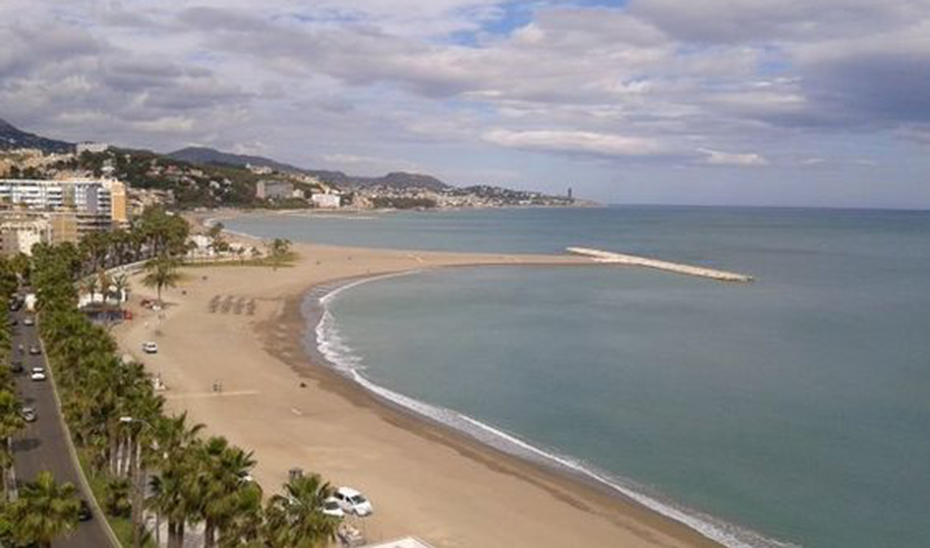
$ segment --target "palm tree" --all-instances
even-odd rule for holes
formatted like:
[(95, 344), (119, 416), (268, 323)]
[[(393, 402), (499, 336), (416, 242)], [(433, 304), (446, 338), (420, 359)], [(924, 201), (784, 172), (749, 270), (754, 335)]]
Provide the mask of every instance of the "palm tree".
[(81, 291), (87, 295), (92, 303), (96, 294), (100, 288), (99, 279), (97, 276), (92, 275), (87, 277), (81, 284)]
[(272, 265), (275, 270), (289, 257), (291, 244), (290, 240), (279, 238), (275, 238), (270, 246), (269, 252)]
[(179, 548), (183, 547), (185, 525), (197, 511), (196, 505), (192, 500), (192, 489), (196, 476), (197, 468), (192, 455), (196, 452), (197, 436), (204, 426), (200, 424), (189, 426), (186, 421), (186, 413), (170, 418), (163, 418), (155, 423), (155, 439), (164, 458), (156, 460), (161, 474), (153, 477), (150, 483), (153, 495), (147, 501), (149, 507), (155, 510), (158, 518), (165, 517), (168, 521), (168, 548)]
[(162, 256), (147, 262), (145, 268), (147, 273), (141, 282), (147, 287), (155, 287), (157, 290), (157, 298), (160, 304), (162, 302), (161, 295), (163, 287), (175, 287), (177, 283), (180, 279), (180, 275), (177, 271), (179, 265), (179, 261), (173, 258), (166, 256)]
[(285, 494), (272, 497), (266, 511), (266, 539), (269, 545), (278, 548), (316, 548), (325, 545), (334, 539), (338, 526), (338, 520), (323, 513), (323, 503), (333, 492), (333, 488), (317, 474), (312, 474), (294, 478), (284, 485)]
[(122, 272), (113, 276), (113, 286), (116, 294), (121, 303), (123, 302), (125, 296), (127, 299), (130, 287), (128, 273)]
[(13, 457), (10, 444), (11, 438), (25, 426), (25, 422), (20, 413), (20, 403), (14, 393), (8, 390), (1, 390), (0, 395), (0, 479), (5, 500), (8, 484), (8, 474), (13, 462)]
[(149, 499), (149, 507), (168, 520), (168, 548), (180, 548), (184, 545), (185, 527), (187, 523), (195, 513), (196, 509), (190, 502), (190, 479), (193, 475), (194, 468), (191, 464), (191, 458), (181, 458), (167, 460), (159, 475), (151, 477), (150, 485), (152, 494)]
[(57, 484), (50, 472), (45, 471), (38, 474), (35, 480), (26, 484), (20, 489), (19, 498), (11, 507), (12, 521), (17, 524), (15, 533), (18, 542), (24, 544), (35, 543), (44, 548), (50, 548), (53, 540), (73, 530), (78, 522), (80, 506), (76, 488), (72, 483)]
[(202, 445), (196, 457), (200, 468), (197, 484), (197, 496), (200, 500), (200, 513), (205, 522), (204, 537), (204, 548), (211, 548), (215, 546), (217, 529), (222, 530), (233, 520), (239, 502), (241, 492), (249, 483), (247, 479), (255, 463), (251, 453), (230, 445), (224, 437), (212, 437)]
[(211, 246), (215, 253), (219, 253), (225, 251), (229, 248), (229, 244), (225, 240), (223, 236), (224, 225), (220, 221), (210, 226), (207, 233), (208, 236), (211, 240)]
[(243, 548), (247, 546), (256, 546), (261, 540), (262, 528), (264, 521), (264, 514), (262, 504), (262, 490), (256, 482), (249, 482), (240, 488), (235, 499), (231, 514), (231, 519), (224, 523), (220, 532), (219, 545), (223, 548)]

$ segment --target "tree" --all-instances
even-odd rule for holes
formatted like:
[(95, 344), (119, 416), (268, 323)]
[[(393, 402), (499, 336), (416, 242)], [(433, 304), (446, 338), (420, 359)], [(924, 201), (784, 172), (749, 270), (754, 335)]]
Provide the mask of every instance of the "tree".
[(15, 534), (17, 542), (24, 544), (35, 543), (42, 547), (50, 548), (53, 540), (66, 534), (75, 528), (78, 522), (80, 506), (76, 487), (70, 483), (58, 484), (50, 472), (45, 471), (38, 474), (35, 480), (26, 484), (20, 489), (19, 498), (11, 507), (12, 522), (17, 524)]
[(144, 241), (151, 249), (154, 256), (168, 255), (174, 256), (180, 255), (186, 252), (186, 243), (190, 228), (186, 220), (182, 217), (170, 214), (161, 208), (150, 208), (145, 210), (135, 229), (144, 235)]
[(249, 483), (247, 479), (256, 463), (250, 454), (237, 447), (230, 446), (224, 437), (212, 437), (200, 446), (196, 457), (199, 469), (196, 485), (196, 495), (199, 500), (200, 514), (205, 523), (204, 536), (204, 548), (211, 548), (215, 546), (217, 530), (223, 530), (233, 521), (242, 491)]
[(98, 277), (93, 275), (87, 277), (80, 285), (80, 290), (85, 294), (93, 301), (94, 297), (98, 291), (99, 287), (99, 281)]
[(8, 474), (13, 462), (13, 457), (10, 444), (11, 438), (25, 426), (25, 422), (20, 413), (20, 402), (13, 392), (9, 390), (0, 390), (0, 481), (2, 481), (2, 488), (5, 499), (9, 482)]
[(196, 514), (198, 509), (192, 491), (196, 478), (197, 468), (193, 455), (197, 449), (197, 435), (204, 426), (200, 424), (189, 426), (186, 421), (186, 413), (174, 417), (161, 419), (156, 424), (155, 436), (159, 449), (164, 457), (156, 462), (161, 473), (150, 480), (153, 495), (147, 501), (148, 506), (156, 511), (158, 518), (165, 517), (168, 521), (168, 548), (180, 548), (184, 545), (185, 525)]
[(211, 246), (215, 252), (219, 253), (229, 249), (229, 245), (225, 240), (223, 235), (224, 225), (218, 221), (209, 227), (207, 235), (211, 240)]
[(120, 303), (128, 299), (128, 295), (130, 287), (129, 276), (124, 272), (114, 275), (113, 282), (114, 292)]
[(272, 265), (275, 270), (289, 258), (291, 245), (290, 240), (279, 238), (275, 238), (272, 243), (269, 250), (269, 253)]
[(235, 506), (232, 510), (231, 517), (224, 525), (220, 532), (219, 545), (223, 548), (240, 548), (255, 546), (261, 541), (262, 527), (264, 523), (264, 514), (262, 504), (262, 490), (256, 482), (247, 482), (238, 492), (234, 502)]
[(273, 496), (266, 511), (266, 538), (268, 545), (277, 548), (315, 548), (323, 546), (334, 539), (338, 526), (338, 520), (323, 513), (323, 502), (333, 494), (333, 488), (316, 474), (293, 478), (284, 486), (286, 494)]
[(167, 256), (162, 256), (151, 260), (145, 265), (146, 274), (141, 282), (147, 287), (155, 287), (157, 291), (157, 298), (160, 304), (162, 301), (161, 294), (164, 287), (175, 287), (180, 278), (180, 274), (177, 270), (180, 265), (178, 260)]

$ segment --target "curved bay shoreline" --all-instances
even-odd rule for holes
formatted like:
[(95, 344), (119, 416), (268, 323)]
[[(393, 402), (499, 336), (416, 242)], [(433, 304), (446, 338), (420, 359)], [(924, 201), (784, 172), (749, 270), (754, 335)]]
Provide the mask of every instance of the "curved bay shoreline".
[[(339, 483), (354, 483), (372, 495), (378, 511), (368, 523), (368, 536), (377, 541), (413, 533), (438, 546), (566, 546), (587, 544), (610, 546), (720, 546), (696, 531), (578, 474), (569, 474), (500, 451), (444, 425), (385, 401), (308, 355), (304, 346), (308, 325), (300, 309), (308, 291), (346, 279), (435, 267), (499, 265), (590, 265), (589, 261), (560, 257), (417, 252), (299, 245), (300, 264), (273, 273), (261, 268), (207, 267), (193, 271), (200, 276), (184, 288), (186, 295), (153, 328), (148, 324), (156, 319), (139, 309), (140, 321), (117, 331), (122, 347), (132, 350), (149, 337), (159, 337), (163, 351), (146, 365), (169, 384), (169, 405), (243, 446), (254, 450), (260, 465), (255, 475), (269, 492), (285, 480), (288, 467), (299, 464)], [(260, 308), (255, 317), (209, 314), (207, 304), (214, 296), (246, 294)], [(242, 397), (217, 398), (204, 395), (208, 380), (221, 376), (227, 391)]]

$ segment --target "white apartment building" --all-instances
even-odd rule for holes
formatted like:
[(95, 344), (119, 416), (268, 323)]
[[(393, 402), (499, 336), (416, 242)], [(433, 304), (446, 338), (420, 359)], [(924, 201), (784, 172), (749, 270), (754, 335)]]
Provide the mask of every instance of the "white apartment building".
[(319, 208), (339, 208), (341, 205), (341, 196), (337, 194), (313, 193), (310, 200)]
[(13, 206), (22, 206), (28, 209), (39, 210), (73, 209), (79, 213), (106, 214), (118, 221), (124, 221), (126, 216), (125, 209), (126, 191), (123, 183), (113, 180), (79, 179), (47, 180), (12, 179), (0, 179), (0, 201)]

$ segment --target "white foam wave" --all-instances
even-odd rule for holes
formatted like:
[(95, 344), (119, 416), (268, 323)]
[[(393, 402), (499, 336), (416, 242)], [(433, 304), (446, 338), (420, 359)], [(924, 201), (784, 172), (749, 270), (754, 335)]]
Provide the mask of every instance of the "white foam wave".
[(322, 312), (315, 329), (317, 349), (333, 368), (384, 400), (464, 433), (478, 441), (510, 454), (559, 468), (589, 478), (662, 515), (679, 522), (708, 538), (729, 548), (790, 548), (798, 545), (777, 541), (695, 510), (664, 500), (631, 482), (618, 479), (575, 458), (542, 449), (512, 434), (455, 411), (423, 402), (396, 392), (373, 382), (363, 375), (364, 363), (343, 338), (330, 308), (334, 299), (347, 290), (369, 282), (414, 273), (408, 272), (361, 279), (334, 288), (317, 299)]

